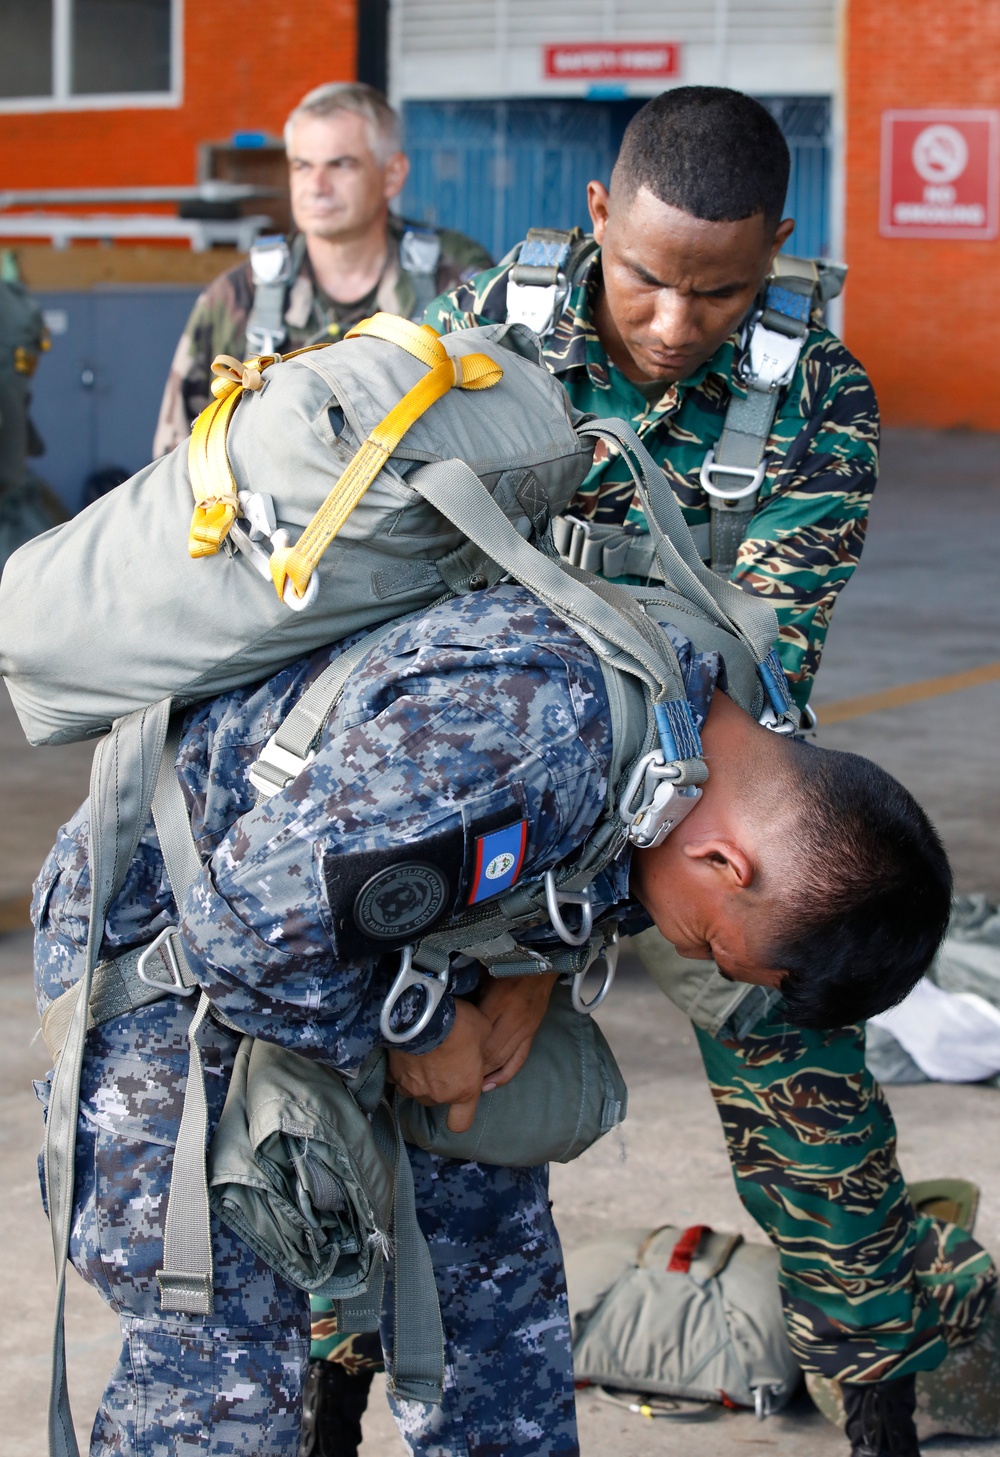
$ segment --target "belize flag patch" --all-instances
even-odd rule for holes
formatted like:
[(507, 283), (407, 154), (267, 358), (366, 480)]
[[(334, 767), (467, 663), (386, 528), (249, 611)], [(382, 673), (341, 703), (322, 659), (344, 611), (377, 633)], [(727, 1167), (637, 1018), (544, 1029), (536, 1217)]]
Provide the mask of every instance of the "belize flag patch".
[(509, 889), (516, 881), (522, 867), (527, 841), (527, 820), (522, 820), (511, 825), (477, 837), (474, 868), (468, 904), (473, 905)]

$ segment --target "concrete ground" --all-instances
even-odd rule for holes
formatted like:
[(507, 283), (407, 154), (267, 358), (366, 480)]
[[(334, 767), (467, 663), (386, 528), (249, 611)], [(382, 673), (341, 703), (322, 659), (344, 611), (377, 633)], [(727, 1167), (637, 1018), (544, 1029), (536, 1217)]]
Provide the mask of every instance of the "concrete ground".
[[(1000, 549), (1000, 438), (915, 432), (889, 435), (867, 556), (836, 615), (816, 701), (817, 709), (855, 696), (983, 665), (1000, 658), (1000, 597), (995, 586)], [(0, 1457), (40, 1457), (43, 1452), (52, 1279), (46, 1226), (39, 1210), (34, 1162), (41, 1126), (29, 1079), (44, 1072), (47, 1059), (38, 1041), (30, 981), (30, 937), (23, 927), (27, 890), (59, 824), (85, 794), (90, 752), (85, 745), (33, 752), (22, 744), (7, 700), (0, 703), (0, 750), (5, 773), (4, 812), (0, 829), (0, 1032), (0, 1263), (6, 1307), (0, 1329)], [(619, 1218), (631, 1224), (706, 1223), (760, 1237), (736, 1198), (717, 1119), (687, 1023), (647, 981), (636, 964), (624, 957), (619, 985), (600, 1018), (630, 1084), (630, 1114), (621, 1139), (609, 1137), (574, 1164), (552, 1170), (555, 1213), (567, 1249), (598, 1235)], [(828, 726), (821, 742), (868, 753), (900, 776), (927, 806), (949, 845), (960, 891), (985, 890), (1000, 896), (996, 825), (1000, 812), (1000, 681)], [(996, 1158), (1000, 1096), (994, 1088), (921, 1085), (890, 1089), (904, 1173), (912, 1179), (951, 1174), (977, 1179), (983, 1190), (977, 1235), (1000, 1255), (1000, 1173)], [(846, 1454), (845, 1440), (800, 1397), (788, 1412), (760, 1424), (748, 1413), (725, 1413), (705, 1424), (677, 1426), (629, 1415), (582, 1391), (578, 1402), (583, 1457), (619, 1452), (634, 1457), (717, 1457), (752, 1446), (763, 1454)], [(97, 1297), (73, 1276), (68, 1297), (70, 1372), (81, 1442), (117, 1350), (116, 1323)], [(365, 1457), (396, 1457), (403, 1449), (376, 1386), (365, 1426)], [(928, 1457), (1000, 1457), (1000, 1443), (946, 1438), (927, 1444)]]

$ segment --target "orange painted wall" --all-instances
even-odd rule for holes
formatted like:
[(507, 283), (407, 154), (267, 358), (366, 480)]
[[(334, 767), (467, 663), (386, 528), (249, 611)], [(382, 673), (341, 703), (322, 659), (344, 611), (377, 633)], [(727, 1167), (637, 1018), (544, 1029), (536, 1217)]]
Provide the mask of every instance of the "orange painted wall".
[(179, 185), (196, 181), (197, 143), (228, 139), (237, 129), (279, 133), (289, 110), (308, 89), (325, 81), (354, 79), (356, 44), (356, 0), (272, 0), (267, 4), (236, 5), (187, 0), (184, 7), (184, 72), (181, 105), (161, 109), (103, 110), (0, 115), (0, 189), (94, 186)]
[(1000, 0), (848, 0), (846, 67), (846, 253), (851, 275), (845, 297), (845, 340), (871, 373), (886, 423), (1000, 430), (1000, 239), (982, 242), (887, 238), (879, 235), (880, 134), (882, 111), (892, 108), (1000, 108)]

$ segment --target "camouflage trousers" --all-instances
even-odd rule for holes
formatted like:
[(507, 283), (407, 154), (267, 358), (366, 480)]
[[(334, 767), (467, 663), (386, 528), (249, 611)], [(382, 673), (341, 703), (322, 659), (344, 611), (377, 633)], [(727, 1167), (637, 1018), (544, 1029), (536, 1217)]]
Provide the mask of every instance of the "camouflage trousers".
[[(122, 1348), (95, 1418), (90, 1452), (172, 1457), (189, 1449), (213, 1456), (293, 1457), (298, 1448), (302, 1388), (309, 1351), (309, 1299), (261, 1262), (239, 1238), (212, 1216), (215, 1313), (209, 1318), (160, 1313), (156, 1271), (163, 1263), (163, 1227), (186, 1076), (188, 1008), (160, 1002), (90, 1032), (82, 1082), (71, 1259), (77, 1270), (119, 1314)], [(395, 1401), (394, 1414), (409, 1451), (422, 1457), (526, 1457), (533, 1453), (577, 1454), (571, 1356), (562, 1256), (549, 1209), (545, 1169), (505, 1169), (441, 1160), (411, 1149), (419, 1222), (429, 1240), (440, 1296), (446, 1346), (446, 1380), (442, 1406)], [(202, 1040), (211, 1130), (221, 1111), (238, 1039), (214, 1023)], [(381, 1334), (391, 1365), (392, 1327), (385, 1315)], [(384, 1310), (392, 1311), (391, 1271)]]

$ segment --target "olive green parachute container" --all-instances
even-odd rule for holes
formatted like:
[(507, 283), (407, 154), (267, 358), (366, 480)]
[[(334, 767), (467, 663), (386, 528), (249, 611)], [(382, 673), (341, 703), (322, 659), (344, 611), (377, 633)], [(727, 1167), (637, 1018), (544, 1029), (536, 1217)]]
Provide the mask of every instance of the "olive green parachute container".
[(181, 705), (260, 679), (311, 650), (429, 605), (444, 593), (498, 580), (500, 569), (424, 499), (410, 480), (421, 465), (457, 457), (469, 464), (522, 536), (534, 540), (569, 503), (591, 463), (594, 442), (576, 434), (564, 388), (542, 367), (538, 341), (524, 326), (499, 324), (436, 338), (408, 324), (451, 358), (484, 356), (496, 365), (497, 382), (486, 388), (452, 387), (414, 420), (325, 551), (316, 573), (316, 595), (293, 611), (274, 589), (261, 541), (282, 531), (299, 538), (353, 459), (395, 405), (427, 376), (427, 364), (389, 339), (365, 335), (270, 364), (232, 412), (224, 447), (245, 514), (215, 554), (192, 558), (188, 538), (195, 496), (187, 443), (150, 465), (72, 519), (14, 552), (0, 581), (0, 667), (25, 732), (33, 744), (68, 742), (105, 733), (117, 718), (168, 697)]

